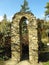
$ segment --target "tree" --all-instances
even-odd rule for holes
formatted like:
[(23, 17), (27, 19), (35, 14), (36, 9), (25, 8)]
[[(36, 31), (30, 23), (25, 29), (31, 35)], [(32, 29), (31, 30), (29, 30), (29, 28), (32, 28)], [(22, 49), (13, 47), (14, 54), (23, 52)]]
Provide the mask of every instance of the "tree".
[(21, 5), (21, 8), (20, 12), (29, 12), (28, 2), (25, 0), (24, 1), (23, 5)]
[(49, 2), (47, 2), (46, 7), (45, 5), (46, 11), (45, 12), (45, 16), (49, 16)]
[(8, 15), (4, 14), (3, 19), (2, 21), (7, 23), (7, 16)]
[(6, 18), (7, 18), (6, 14), (5, 13), (3, 17)]
[(0, 24), (0, 32), (3, 33), (5, 34), (3, 35), (8, 35), (10, 32), (11, 22), (7, 20), (7, 18), (6, 14), (4, 14), (3, 19)]

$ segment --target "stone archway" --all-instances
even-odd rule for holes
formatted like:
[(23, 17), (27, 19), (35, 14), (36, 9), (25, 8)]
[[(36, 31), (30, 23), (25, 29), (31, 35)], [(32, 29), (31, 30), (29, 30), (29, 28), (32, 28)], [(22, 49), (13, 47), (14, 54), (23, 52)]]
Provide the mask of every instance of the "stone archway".
[[(34, 64), (35, 62), (38, 63), (38, 35), (37, 35), (37, 21), (36, 21), (36, 17), (34, 17), (34, 15), (30, 13), (23, 13), (23, 12), (21, 13), (21, 12), (19, 12), (15, 14), (12, 21), (12, 26), (11, 26), (11, 35), (13, 36), (11, 37), (11, 45), (12, 45), (12, 48), (11, 49), (15, 51), (12, 51), (12, 57), (14, 57), (14, 59), (16, 59), (16, 61), (17, 63), (20, 62), (20, 59), (21, 59), (21, 55), (20, 55), (21, 53), (20, 52), (21, 52), (21, 49), (22, 47), (20, 47), (21, 45), (20, 44), (21, 41), (20, 41), (20, 29), (19, 29), (19, 24), (21, 20), (23, 17), (27, 18), (28, 21), (30, 22), (27, 24), (28, 33), (30, 34), (28, 36), (29, 36), (29, 61)], [(14, 53), (14, 56), (13, 56)], [(15, 57), (14, 56), (15, 56)]]
[(28, 34), (27, 21), (28, 21), (27, 18), (23, 17), (22, 17), (19, 24), (20, 28), (20, 48), (21, 46), (20, 50), (21, 48), (20, 53), (20, 60), (25, 60), (29, 59), (29, 41)]

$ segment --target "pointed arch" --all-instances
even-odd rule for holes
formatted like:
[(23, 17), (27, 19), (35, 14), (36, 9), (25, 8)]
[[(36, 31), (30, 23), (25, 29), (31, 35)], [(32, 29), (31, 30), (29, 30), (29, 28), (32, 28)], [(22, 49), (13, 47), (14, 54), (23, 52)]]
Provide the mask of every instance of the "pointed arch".
[(22, 17), (19, 24), (20, 30), (20, 47), (21, 51), (20, 49), (21, 53), (20, 51), (20, 58), (21, 56), (20, 60), (24, 60), (29, 59), (29, 42), (28, 33), (27, 22), (27, 18), (26, 17)]

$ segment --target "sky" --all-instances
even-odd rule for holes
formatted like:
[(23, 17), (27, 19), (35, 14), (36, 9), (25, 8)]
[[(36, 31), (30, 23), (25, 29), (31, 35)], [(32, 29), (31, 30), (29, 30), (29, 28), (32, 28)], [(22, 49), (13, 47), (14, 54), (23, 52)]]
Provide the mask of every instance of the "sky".
[[(11, 20), (15, 13), (19, 12), (21, 8), (22, 3), (23, 5), (24, 0), (0, 0), (0, 20), (2, 20), (5, 13), (7, 16), (7, 18)], [(35, 15), (37, 19), (38, 18), (43, 19), (44, 17), (44, 13), (46, 9), (44, 8), (47, 2), (49, 2), (49, 0), (26, 0), (28, 1), (28, 5), (31, 11), (34, 15), (34, 17)]]

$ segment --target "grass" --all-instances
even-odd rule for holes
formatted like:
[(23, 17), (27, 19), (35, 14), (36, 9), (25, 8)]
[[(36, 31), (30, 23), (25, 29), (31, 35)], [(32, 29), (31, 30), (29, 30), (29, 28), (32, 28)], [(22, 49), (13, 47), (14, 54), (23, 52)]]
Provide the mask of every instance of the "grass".
[(5, 65), (5, 62), (0, 60), (0, 65)]
[(45, 62), (43, 62), (43, 65), (49, 65), (49, 61)]

